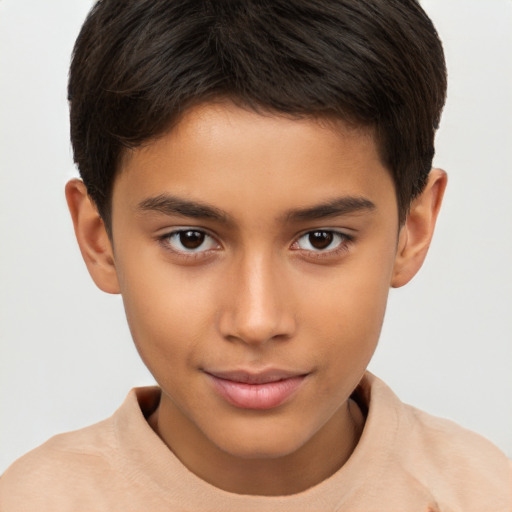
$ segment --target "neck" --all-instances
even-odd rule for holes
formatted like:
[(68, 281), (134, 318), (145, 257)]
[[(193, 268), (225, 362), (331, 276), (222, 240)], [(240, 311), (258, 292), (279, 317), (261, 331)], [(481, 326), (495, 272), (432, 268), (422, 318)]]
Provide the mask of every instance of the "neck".
[(279, 457), (240, 457), (221, 450), (201, 433), (196, 426), (189, 422), (182, 416), (169, 399), (162, 395), (162, 400), (159, 407), (148, 420), (153, 429), (186, 467), (200, 478), (217, 487), (226, 491), (241, 494), (273, 496), (294, 494), (305, 490), (323, 481), (340, 469), (350, 456), (359, 440), (364, 423), (364, 417), (356, 403), (349, 399), (318, 432), (296, 451)]

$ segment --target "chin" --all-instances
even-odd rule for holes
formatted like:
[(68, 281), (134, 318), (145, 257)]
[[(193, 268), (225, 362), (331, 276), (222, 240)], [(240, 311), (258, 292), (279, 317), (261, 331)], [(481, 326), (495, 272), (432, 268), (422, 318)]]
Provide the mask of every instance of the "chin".
[(245, 459), (274, 459), (288, 456), (298, 451), (308, 440), (307, 436), (295, 436), (288, 431), (287, 432), (279, 433), (274, 429), (272, 433), (261, 433), (255, 434), (254, 430), (248, 435), (244, 435), (234, 432), (227, 436), (220, 439), (215, 443), (220, 450), (234, 457)]

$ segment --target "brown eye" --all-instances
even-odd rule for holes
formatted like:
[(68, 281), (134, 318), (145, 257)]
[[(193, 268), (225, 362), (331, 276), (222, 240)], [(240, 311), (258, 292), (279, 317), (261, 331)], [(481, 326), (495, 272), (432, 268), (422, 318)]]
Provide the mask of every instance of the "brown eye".
[(347, 247), (348, 243), (352, 240), (352, 237), (341, 232), (326, 229), (324, 230), (316, 230), (308, 232), (301, 236), (294, 244), (294, 248), (319, 253), (330, 253), (342, 248)]
[(205, 238), (204, 232), (188, 230), (190, 231), (183, 231), (179, 233), (179, 240), (183, 247), (187, 249), (192, 250), (199, 248), (204, 242)]
[(327, 248), (332, 242), (334, 238), (334, 234), (329, 231), (315, 231), (308, 234), (309, 242), (314, 249), (322, 250)]
[(219, 248), (219, 245), (213, 237), (202, 231), (195, 229), (179, 229), (161, 237), (163, 243), (175, 252), (187, 254), (188, 253), (200, 253)]

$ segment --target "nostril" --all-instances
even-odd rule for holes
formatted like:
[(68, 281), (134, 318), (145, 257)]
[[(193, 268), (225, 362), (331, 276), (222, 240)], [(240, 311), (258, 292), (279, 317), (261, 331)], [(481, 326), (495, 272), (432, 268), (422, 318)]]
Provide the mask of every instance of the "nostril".
[(238, 310), (233, 312), (224, 314), (220, 322), (220, 330), (223, 337), (230, 341), (239, 341), (249, 345), (262, 345), (272, 341), (284, 341), (290, 339), (294, 334), (296, 329), (296, 325), (293, 315), (289, 314), (285, 311), (274, 310), (271, 314), (263, 314), (255, 311), (245, 312)]
[(280, 272), (279, 262), (270, 256), (271, 251), (262, 255), (262, 251), (248, 251), (242, 255), (240, 259), (232, 269), (233, 273), (224, 290), (225, 295), (221, 299), (219, 327), (222, 336), (230, 341), (238, 340), (250, 345), (260, 345), (272, 341), (280, 341), (291, 338), (296, 330), (295, 313), (290, 302), (286, 300), (286, 273)]

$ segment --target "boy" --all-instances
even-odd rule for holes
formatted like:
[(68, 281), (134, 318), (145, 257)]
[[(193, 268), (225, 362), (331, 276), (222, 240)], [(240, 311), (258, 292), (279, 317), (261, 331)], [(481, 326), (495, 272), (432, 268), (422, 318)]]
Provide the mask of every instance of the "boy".
[(93, 279), (103, 291), (122, 294), (135, 345), (160, 387), (133, 391), (112, 418), (87, 429), (55, 438), (14, 464), (0, 480), (0, 510), (511, 510), (510, 469), (504, 456), (478, 436), (401, 404), (386, 386), (365, 371), (378, 340), (389, 286), (402, 286), (416, 274), (426, 254), (446, 183), (444, 172), (430, 169), (434, 136), (446, 92), (443, 53), (432, 24), (415, 2), (342, 1), (250, 2), (170, 2), (156, 1), (101, 2), (94, 8), (78, 39), (70, 75), (72, 143), (84, 182), (70, 181), (66, 192), (80, 248)]

